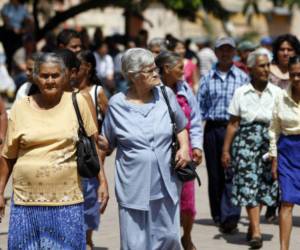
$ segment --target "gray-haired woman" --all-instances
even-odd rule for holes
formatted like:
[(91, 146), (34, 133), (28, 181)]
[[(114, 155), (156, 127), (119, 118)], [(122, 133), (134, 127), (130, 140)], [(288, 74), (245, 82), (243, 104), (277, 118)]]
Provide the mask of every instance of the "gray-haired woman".
[(228, 110), (231, 116), (228, 124), (223, 147), (222, 159), (222, 163), (225, 168), (232, 167), (233, 175), (232, 197), (231, 202), (237, 206), (245, 206), (247, 210), (248, 216), (250, 222), (248, 230), (247, 239), (250, 245), (254, 249), (262, 248), (262, 238), (260, 228), (260, 206), (265, 205), (271, 206), (276, 205), (277, 200), (278, 188), (277, 182), (272, 180), (271, 165), (270, 161), (264, 160), (265, 155), (269, 150), (269, 144), (268, 129), (272, 116), (272, 110), (277, 96), (282, 91), (278, 87), (268, 82), (270, 67), (270, 63), (266, 52), (259, 50), (250, 53), (247, 61), (247, 65), (250, 71), (251, 83), (244, 85), (236, 90)]
[[(61, 58), (53, 53), (47, 53), (40, 56), (35, 63), (33, 72), (34, 80), (39, 89), (39, 93), (19, 100), (13, 105), (10, 114), (7, 134), (2, 153), (5, 162), (0, 169), (0, 216), (4, 214), (4, 205), (2, 195), (11, 172), (13, 176), (13, 200), (11, 209), (8, 239), (8, 249), (86, 249), (83, 215), (83, 197), (80, 180), (77, 170), (76, 157), (76, 145), (78, 138), (78, 123), (72, 101), (71, 94), (63, 91), (64, 79), (66, 75), (66, 68)], [(98, 133), (87, 103), (82, 95), (78, 94), (77, 99), (87, 135), (96, 139)]]
[[(116, 195), (119, 205), (119, 213), (121, 241), (121, 249), (139, 250), (144, 249), (167, 249), (180, 250), (180, 240), (179, 201), (180, 196), (181, 184), (170, 164), (171, 154), (172, 126), (167, 106), (159, 86), (160, 81), (151, 51), (139, 48), (134, 48), (126, 51), (122, 59), (122, 72), (129, 82), (129, 90), (125, 93), (119, 93), (111, 98), (103, 126), (103, 142), (107, 139), (109, 143), (109, 150), (117, 148), (116, 159)], [(180, 147), (176, 154), (177, 168), (184, 168), (189, 160), (188, 145), (188, 136), (185, 127), (187, 123), (185, 116), (177, 102), (175, 96), (168, 87), (167, 92), (171, 106), (174, 112), (177, 126), (177, 137), (179, 141)]]

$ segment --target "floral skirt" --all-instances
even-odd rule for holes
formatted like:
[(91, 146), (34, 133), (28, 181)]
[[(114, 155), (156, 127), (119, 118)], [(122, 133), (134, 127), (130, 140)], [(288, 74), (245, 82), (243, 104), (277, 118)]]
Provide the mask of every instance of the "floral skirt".
[(278, 181), (273, 181), (271, 171), (271, 161), (263, 161), (263, 155), (267, 153), (269, 149), (268, 125), (260, 122), (253, 122), (253, 123), (241, 125), (233, 141), (231, 152), (232, 157), (233, 179), (232, 196), (231, 200), (234, 205), (239, 206), (247, 206), (252, 207), (257, 206), (260, 204), (264, 204), (270, 206), (275, 206), (278, 199)]
[(8, 250), (40, 250), (44, 249), (67, 250), (83, 250), (86, 248), (83, 212), (83, 204), (60, 206), (32, 206), (16, 205), (12, 203), (10, 217), (8, 239)]

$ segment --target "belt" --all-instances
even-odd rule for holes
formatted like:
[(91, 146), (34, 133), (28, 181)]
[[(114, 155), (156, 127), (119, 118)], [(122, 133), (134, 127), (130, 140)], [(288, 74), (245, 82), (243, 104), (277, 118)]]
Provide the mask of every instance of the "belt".
[(215, 127), (227, 127), (228, 123), (228, 121), (226, 120), (207, 120), (206, 125), (206, 126)]

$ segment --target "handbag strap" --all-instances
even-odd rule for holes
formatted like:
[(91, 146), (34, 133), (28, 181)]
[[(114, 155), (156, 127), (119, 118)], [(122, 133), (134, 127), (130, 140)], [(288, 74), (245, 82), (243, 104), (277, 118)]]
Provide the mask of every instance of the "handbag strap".
[(97, 94), (98, 85), (95, 86), (94, 95), (95, 103), (96, 117), (98, 121), (99, 114), (100, 110), (99, 112), (98, 99), (98, 92)]
[[(175, 116), (173, 111), (170, 105), (169, 99), (167, 94), (166, 89), (164, 85), (161, 85), (160, 87), (164, 98), (166, 103), (167, 104), (169, 113), (173, 127), (173, 141), (176, 140), (177, 140), (176, 133), (176, 129)], [(199, 176), (195, 169), (193, 169), (193, 171), (197, 180), (199, 186), (201, 186), (201, 181)]]
[(160, 86), (160, 87), (164, 98), (167, 105), (169, 114), (171, 119), (172, 124), (176, 126), (174, 113), (170, 105), (169, 99), (166, 91), (166, 87), (163, 85)]
[(87, 136), (84, 126), (84, 125), (80, 112), (77, 100), (76, 95), (78, 92), (72, 92), (72, 100), (73, 104), (76, 114), (79, 125), (79, 130), (83, 135)]

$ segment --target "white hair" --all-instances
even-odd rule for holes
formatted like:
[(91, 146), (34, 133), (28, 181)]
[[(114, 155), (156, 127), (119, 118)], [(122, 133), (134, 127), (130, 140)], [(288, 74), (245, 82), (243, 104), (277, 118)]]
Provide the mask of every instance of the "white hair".
[(269, 62), (270, 62), (269, 56), (267, 52), (264, 48), (259, 48), (253, 51), (254, 52), (249, 53), (247, 60), (247, 65), (250, 69), (251, 68), (255, 66), (257, 57), (261, 56), (265, 56), (267, 57)]
[(152, 39), (151, 39), (149, 43), (148, 42), (148, 47), (150, 50), (154, 47), (158, 46), (162, 49), (160, 50), (167, 50), (166, 47), (165, 40), (166, 39), (157, 37)]
[(128, 79), (128, 74), (131, 73), (137, 73), (144, 67), (150, 65), (154, 63), (154, 57), (152, 53), (149, 50), (141, 48), (133, 48), (125, 51), (125, 52), (121, 59), (122, 72), (125, 78)]

